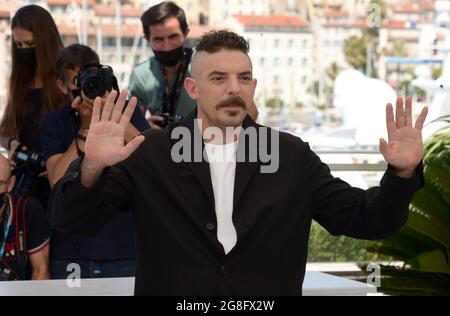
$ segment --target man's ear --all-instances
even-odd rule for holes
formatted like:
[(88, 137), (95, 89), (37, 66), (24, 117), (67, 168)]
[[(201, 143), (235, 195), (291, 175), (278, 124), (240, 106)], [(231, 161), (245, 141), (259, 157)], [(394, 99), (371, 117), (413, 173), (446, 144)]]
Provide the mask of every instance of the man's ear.
[(196, 80), (191, 77), (187, 77), (184, 82), (184, 85), (186, 90), (190, 97), (194, 100), (198, 100), (198, 90), (196, 82)]
[(255, 93), (257, 85), (258, 82), (256, 78), (253, 78), (253, 99), (255, 94)]
[(10, 180), (9, 181), (7, 191), (8, 193), (12, 192), (13, 189), (16, 181), (16, 176), (11, 176)]
[(56, 83), (61, 92), (67, 95), (68, 95), (69, 92), (66, 86), (62, 80), (57, 78)]

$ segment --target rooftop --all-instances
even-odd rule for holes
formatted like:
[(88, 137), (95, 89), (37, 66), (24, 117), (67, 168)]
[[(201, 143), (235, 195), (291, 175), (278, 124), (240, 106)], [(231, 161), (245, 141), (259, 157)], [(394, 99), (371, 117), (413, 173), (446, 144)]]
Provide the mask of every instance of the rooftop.
[(242, 24), (246, 26), (262, 26), (285, 27), (306, 27), (307, 23), (298, 17), (295, 16), (285, 15), (261, 16), (257, 15), (235, 15), (236, 19)]

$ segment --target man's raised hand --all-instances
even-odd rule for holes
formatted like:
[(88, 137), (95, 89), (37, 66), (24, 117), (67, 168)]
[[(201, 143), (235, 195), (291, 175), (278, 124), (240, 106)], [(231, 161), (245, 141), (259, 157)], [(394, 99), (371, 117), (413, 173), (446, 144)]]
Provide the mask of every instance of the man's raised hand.
[(405, 107), (402, 97), (397, 98), (395, 119), (393, 107), (391, 104), (387, 104), (386, 115), (386, 119), (388, 135), (388, 141), (380, 138), (380, 151), (388, 163), (395, 168), (396, 174), (402, 177), (412, 177), (423, 156), (422, 129), (428, 113), (428, 107), (424, 108), (418, 118), (414, 127), (412, 120), (412, 98), (407, 97)]
[(144, 140), (144, 136), (140, 135), (125, 145), (125, 133), (136, 106), (137, 100), (133, 97), (129, 102), (125, 110), (123, 112), (127, 96), (127, 91), (123, 90), (120, 95), (116, 103), (117, 91), (112, 91), (109, 95), (102, 111), (101, 98), (96, 98), (94, 105), (90, 127), (85, 146), (85, 157), (82, 166), (82, 184), (89, 187), (95, 183), (105, 168), (116, 164), (128, 158), (140, 145)]

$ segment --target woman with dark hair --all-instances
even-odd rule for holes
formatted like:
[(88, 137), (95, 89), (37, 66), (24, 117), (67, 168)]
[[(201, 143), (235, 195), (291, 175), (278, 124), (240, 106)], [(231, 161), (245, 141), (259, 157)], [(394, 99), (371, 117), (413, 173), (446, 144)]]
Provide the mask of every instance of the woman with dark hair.
[[(46, 170), (39, 170), (41, 149), (39, 124), (42, 117), (48, 112), (66, 105), (66, 98), (56, 86), (56, 57), (63, 48), (63, 44), (55, 23), (48, 11), (38, 5), (28, 5), (19, 9), (13, 18), (11, 23), (12, 35), (11, 53), (12, 57), (12, 70), (10, 79), (7, 106), (0, 127), (1, 145), (9, 150), (9, 158), (17, 165), (16, 171), (22, 173), (22, 181), (18, 178), (17, 189), (16, 193), (36, 196), (46, 206), (49, 192), (48, 179), (40, 173)], [(26, 149), (31, 154), (16, 155)], [(24, 162), (23, 166), (19, 166), (19, 162)], [(38, 172), (40, 177), (35, 177)]]

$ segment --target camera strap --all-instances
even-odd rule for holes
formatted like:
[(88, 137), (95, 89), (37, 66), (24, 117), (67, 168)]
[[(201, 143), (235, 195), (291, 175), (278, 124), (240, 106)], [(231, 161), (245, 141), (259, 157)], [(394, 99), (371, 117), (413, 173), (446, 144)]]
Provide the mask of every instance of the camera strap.
[[(27, 263), (28, 263), (26, 249), (25, 213), (25, 210), (29, 201), (29, 197), (20, 197), (16, 204), (14, 202), (12, 197), (8, 194), (7, 213), (7, 217), (4, 224), (4, 237), (0, 252), (0, 272), (6, 269), (8, 270), (12, 281), (21, 279), (17, 273), (12, 268), (3, 257), (4, 255), (7, 238), (14, 218), (16, 233), (16, 249), (17, 263), (22, 267), (26, 267)], [(15, 204), (15, 208), (12, 206)]]
[(2, 258), (4, 254), (6, 245), (7, 239), (12, 222), (13, 214), (10, 200), (6, 205), (6, 210), (5, 219), (3, 223), (3, 237), (0, 250), (0, 258)]
[(168, 79), (164, 68), (161, 64), (161, 70), (164, 76), (164, 85), (162, 95), (163, 102), (162, 109), (163, 113), (168, 113), (171, 115), (175, 115), (184, 81), (193, 53), (193, 49), (189, 48), (185, 48), (185, 58), (183, 62), (178, 69), (173, 86), (170, 89)]
[(29, 201), (29, 197), (19, 197), (16, 206), (15, 210), (16, 220), (16, 232), (17, 250), (16, 248), (17, 254), (17, 260), (19, 265), (23, 267), (27, 265), (26, 241), (26, 237), (25, 210), (28, 205)]

